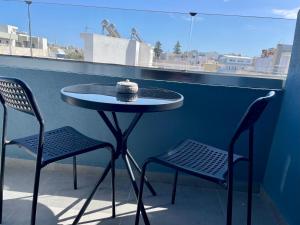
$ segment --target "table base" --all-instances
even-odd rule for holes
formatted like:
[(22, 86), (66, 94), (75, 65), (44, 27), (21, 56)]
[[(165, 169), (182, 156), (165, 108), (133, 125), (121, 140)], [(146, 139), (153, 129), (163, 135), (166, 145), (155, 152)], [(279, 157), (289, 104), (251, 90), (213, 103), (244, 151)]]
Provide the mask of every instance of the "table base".
[[(136, 169), (141, 175), (141, 170), (139, 166), (133, 157), (130, 153), (127, 147), (127, 141), (130, 134), (144, 113), (137, 113), (132, 121), (128, 127), (124, 132), (121, 129), (115, 112), (112, 112), (112, 114), (114, 125), (103, 111), (98, 111), (99, 114), (116, 139), (117, 145), (116, 150), (113, 154), (113, 158), (106, 167), (104, 171), (90, 195), (87, 199), (73, 223), (73, 225), (77, 225), (91, 201), (94, 195), (103, 181), (111, 169), (112, 177), (112, 203), (113, 201), (112, 210), (112, 216), (115, 217), (115, 181), (114, 183), (115, 177), (115, 161), (121, 156), (124, 163), (130, 179), (135, 195), (138, 200), (139, 189), (131, 166), (131, 162)], [(142, 203), (141, 211), (144, 221), (146, 225), (150, 225), (145, 209)], [(155, 196), (156, 194), (155, 190), (149, 182), (145, 176), (145, 182), (151, 193)]]

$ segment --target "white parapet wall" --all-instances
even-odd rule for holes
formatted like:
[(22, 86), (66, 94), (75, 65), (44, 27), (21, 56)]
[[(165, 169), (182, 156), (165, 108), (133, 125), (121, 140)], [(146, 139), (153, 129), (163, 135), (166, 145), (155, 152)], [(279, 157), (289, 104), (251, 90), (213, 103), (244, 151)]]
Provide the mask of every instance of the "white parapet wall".
[[(8, 55), (25, 56), (31, 56), (31, 52), (30, 48), (19, 47), (15, 47), (3, 45), (0, 45), (0, 54), (4, 55)], [(32, 51), (33, 56), (35, 57), (48, 58), (49, 56), (48, 49), (43, 49), (33, 48)]]
[(141, 66), (151, 67), (153, 64), (153, 59), (154, 53), (153, 49), (150, 45), (145, 43), (140, 43), (139, 41), (139, 50), (138, 65)]
[(103, 35), (90, 33), (82, 33), (81, 37), (84, 41), (84, 59), (85, 61), (101, 63), (115, 64), (135, 66), (152, 66), (153, 56), (153, 49), (149, 44), (139, 42), (135, 40), (131, 40), (122, 38), (111, 37)]

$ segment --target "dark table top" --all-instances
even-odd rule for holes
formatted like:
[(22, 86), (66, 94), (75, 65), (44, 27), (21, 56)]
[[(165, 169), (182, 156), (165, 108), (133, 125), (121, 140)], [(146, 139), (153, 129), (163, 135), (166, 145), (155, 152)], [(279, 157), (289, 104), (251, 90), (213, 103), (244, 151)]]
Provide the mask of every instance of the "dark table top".
[(112, 86), (97, 84), (81, 84), (63, 88), (61, 91), (61, 96), (64, 101), (72, 105), (95, 110), (100, 111), (125, 112), (155, 112), (171, 110), (178, 108), (182, 106), (184, 97), (180, 94), (176, 92), (164, 89), (152, 88), (139, 88), (138, 94), (121, 94), (116, 92), (116, 87)]

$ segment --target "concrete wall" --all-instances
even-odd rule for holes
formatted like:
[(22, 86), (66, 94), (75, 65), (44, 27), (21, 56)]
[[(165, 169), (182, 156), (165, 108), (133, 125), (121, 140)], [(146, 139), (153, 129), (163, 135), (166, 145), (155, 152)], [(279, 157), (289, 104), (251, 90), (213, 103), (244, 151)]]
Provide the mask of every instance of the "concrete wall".
[[(127, 43), (125, 49), (120, 49), (121, 52), (125, 51), (124, 63), (120, 63), (123, 65), (134, 65), (132, 66), (138, 65), (139, 59), (140, 43), (136, 41), (132, 40), (128, 40), (124, 39)], [(119, 52), (117, 51), (116, 53), (118, 54)], [(114, 61), (110, 63), (115, 63)], [(114, 46), (113, 47), (114, 49)]]
[(82, 33), (81, 37), (84, 41), (84, 55), (85, 61), (113, 64), (127, 65), (138, 66), (138, 65), (145, 66), (152, 66), (153, 51), (151, 47), (145, 43), (141, 43), (137, 41), (128, 39), (111, 37), (103, 35), (87, 33)]
[[(266, 94), (267, 90), (200, 85), (171, 82), (136, 80), (142, 88), (152, 86), (170, 89), (182, 93), (185, 98), (184, 106), (180, 109), (168, 112), (146, 114), (137, 126), (129, 141), (129, 148), (140, 163), (146, 158), (163, 152), (184, 138), (191, 138), (226, 149), (234, 129), (250, 102), (256, 98)], [(63, 102), (60, 98), (60, 90), (65, 86), (82, 83), (91, 83), (98, 82), (115, 84), (118, 78), (92, 75), (81, 75), (70, 73), (49, 72), (45, 71), (0, 67), (0, 76), (17, 77), (27, 82), (34, 92), (46, 122), (46, 129), (52, 129), (66, 125), (71, 125), (89, 136), (113, 142), (112, 136), (99, 117), (96, 112), (71, 106)], [(260, 182), (263, 178), (277, 116), (280, 104), (280, 93), (275, 101), (267, 109), (256, 129), (255, 140), (255, 179)], [(9, 133), (11, 137), (21, 136), (35, 132), (36, 127), (32, 125), (32, 119), (17, 112), (11, 112), (9, 119)], [(107, 154), (102, 154), (98, 152), (94, 152), (79, 157), (79, 163), (87, 165), (102, 166), (107, 162)], [(237, 146), (237, 153), (245, 154), (247, 143), (244, 135)], [(12, 157), (28, 157), (22, 150), (13, 148), (9, 153)], [(240, 178), (246, 175), (245, 164), (241, 164), (237, 169), (237, 173)], [(127, 124), (132, 115), (122, 114), (120, 118), (123, 127)]]
[(278, 207), (287, 221), (291, 225), (300, 225), (300, 216), (299, 212), (300, 206), (300, 137), (300, 17), (298, 13), (298, 20), (295, 34), (294, 43), (291, 62), (288, 76), (287, 78), (285, 92), (283, 98), (282, 105), (274, 137), (264, 181), (264, 187)]
[(93, 60), (93, 56), (94, 58), (93, 53), (94, 53), (93, 50), (93, 45), (94, 41), (93, 40), (94, 36), (92, 35), (90, 35), (86, 33), (82, 33), (80, 36), (84, 41), (84, 60), (90, 62), (94, 61)]
[(154, 53), (152, 47), (145, 43), (140, 43), (139, 52), (138, 64), (139, 66), (143, 66), (147, 67), (152, 66)]
[[(84, 42), (88, 44), (92, 39), (92, 44), (88, 49), (84, 48), (84, 55), (89, 56), (84, 60), (93, 62), (110, 63), (121, 64), (126, 65), (126, 57), (135, 58), (136, 50), (135, 46), (131, 45), (128, 50), (129, 44), (128, 40), (119, 38), (108, 37), (103, 35), (91, 34), (81, 34), (81, 36), (84, 40)], [(132, 61), (135, 62), (135, 60)], [(112, 44), (113, 41), (113, 46)]]
[[(31, 53), (30, 48), (16, 47), (12, 47), (5, 45), (0, 45), (0, 54), (9, 55), (26, 56), (31, 56)], [(33, 48), (32, 50), (34, 58), (35, 57), (49, 57), (48, 50), (49, 49), (41, 49)]]

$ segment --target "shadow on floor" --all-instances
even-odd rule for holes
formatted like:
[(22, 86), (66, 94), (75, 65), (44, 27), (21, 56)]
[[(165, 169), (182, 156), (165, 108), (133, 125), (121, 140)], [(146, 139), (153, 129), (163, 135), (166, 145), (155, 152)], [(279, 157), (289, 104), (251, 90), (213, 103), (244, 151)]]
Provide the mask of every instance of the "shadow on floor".
[[(21, 198), (17, 199), (12, 199), (4, 200), (3, 219), (2, 225), (21, 225), (30, 224), (31, 214), (31, 207), (32, 203), (31, 199), (29, 200)], [(58, 222), (57, 218), (51, 210), (46, 206), (42, 204), (38, 203), (38, 206), (37, 221), (39, 221), (39, 224), (48, 225), (53, 225), (58, 224)]]
[[(146, 188), (144, 201), (150, 221), (152, 225), (181, 225), (185, 224), (194, 225), (221, 225), (225, 224), (226, 201), (226, 190), (202, 188), (186, 185), (178, 185), (176, 202), (175, 206), (171, 204), (171, 195), (172, 185), (159, 182), (152, 183), (158, 194), (154, 198)], [(46, 168), (41, 175), (41, 179), (37, 217), (37, 225), (71, 225), (82, 206), (84, 201), (94, 186), (102, 171), (91, 172), (86, 170), (78, 170), (78, 176), (79, 186), (78, 190), (73, 190), (72, 170), (68, 169), (63, 170)], [(106, 180), (94, 196), (93, 200), (79, 223), (83, 225), (133, 225), (134, 223), (136, 208), (136, 199), (132, 191), (132, 187), (127, 177), (118, 176), (116, 180), (116, 209), (117, 217), (112, 219), (110, 174)], [(27, 167), (23, 164), (11, 162), (7, 164), (5, 178), (5, 190), (4, 195), (5, 199), (4, 206), (4, 225), (29, 225), (30, 221), (34, 171), (34, 163), (29, 161)], [(277, 220), (269, 205), (262, 199), (260, 195), (256, 194), (253, 199), (253, 225), (279, 225)], [(246, 205), (247, 194), (240, 192), (234, 192), (234, 225), (245, 225)], [(142, 220), (140, 225), (143, 225)]]

